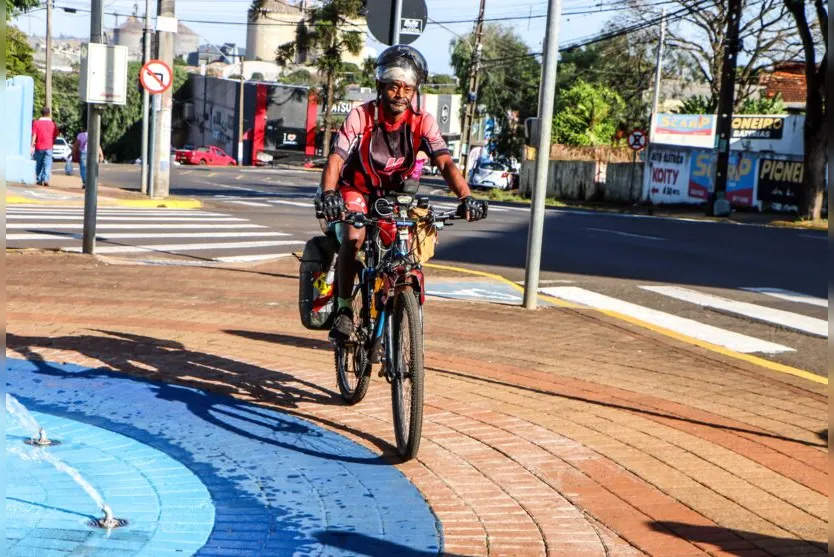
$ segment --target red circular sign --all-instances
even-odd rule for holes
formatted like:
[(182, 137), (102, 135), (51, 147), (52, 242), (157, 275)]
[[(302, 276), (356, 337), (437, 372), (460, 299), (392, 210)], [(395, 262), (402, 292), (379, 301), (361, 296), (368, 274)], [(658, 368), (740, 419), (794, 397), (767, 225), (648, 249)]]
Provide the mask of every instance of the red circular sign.
[(160, 60), (151, 60), (144, 65), (140, 71), (139, 80), (142, 86), (151, 94), (162, 94), (170, 88), (173, 82), (173, 74), (171, 68), (164, 62)]
[(644, 149), (646, 146), (647, 141), (645, 132), (641, 130), (635, 129), (629, 134), (628, 139), (628, 144), (631, 149), (638, 151)]

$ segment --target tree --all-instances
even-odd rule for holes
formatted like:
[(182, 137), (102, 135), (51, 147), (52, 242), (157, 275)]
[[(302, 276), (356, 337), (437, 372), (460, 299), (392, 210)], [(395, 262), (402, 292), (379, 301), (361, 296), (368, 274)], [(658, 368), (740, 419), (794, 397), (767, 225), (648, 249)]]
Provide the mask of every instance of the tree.
[(7, 21), (12, 19), (22, 12), (24, 12), (31, 8), (36, 6), (40, 3), (39, 0), (5, 0), (6, 16)]
[[(485, 108), (485, 112), (493, 116), (500, 131), (493, 141), (496, 151), (505, 156), (519, 156), (524, 141), (522, 124), (526, 118), (536, 115), (538, 106), (538, 90), (541, 72), (540, 64), (532, 54), (529, 48), (511, 27), (489, 24), (484, 27), (482, 38), (482, 64), (477, 103)], [(451, 64), (462, 94), (468, 93), (468, 76), (474, 41), (474, 33), (451, 41)]]
[(333, 122), (330, 108), (334, 101), (338, 78), (344, 71), (343, 53), (348, 52), (357, 56), (362, 48), (362, 32), (353, 30), (350, 20), (358, 19), (364, 6), (362, 0), (326, 0), (310, 10), (307, 19), (299, 24), (296, 35), (296, 41), (283, 44), (276, 50), (276, 61), (283, 66), (287, 66), (295, 62), (297, 56), (303, 53), (314, 53), (314, 64), (325, 83), (323, 94), (323, 111), (324, 129), (323, 156), (327, 157), (329, 153)]
[(279, 80), (280, 83), (295, 85), (313, 85), (314, 81), (312, 76), (309, 71), (302, 68), (293, 71), (286, 75), (280, 77)]
[[(785, 108), (781, 96), (778, 94), (772, 98), (747, 98), (735, 112), (737, 114), (784, 114)], [(673, 111), (678, 114), (710, 114), (714, 112), (710, 107), (710, 100), (706, 96), (700, 95), (696, 95), (685, 99), (680, 107)]]
[[(739, 34), (743, 47), (738, 59), (735, 107), (739, 107), (758, 91), (758, 77), (761, 72), (773, 67), (774, 63), (795, 58), (801, 47), (782, 0), (742, 0), (742, 15)], [(667, 46), (685, 53), (692, 66), (693, 78), (707, 82), (710, 87), (709, 112), (714, 113), (717, 107), (722, 78), (722, 66), (727, 35), (728, 6), (726, 0), (708, 4), (698, 0), (671, 0), (676, 3), (667, 8), (670, 13), (683, 15), (668, 25)], [(639, 0), (629, 17), (631, 22), (655, 19), (660, 16), (660, 3), (649, 0)]]
[(614, 138), (624, 106), (624, 102), (619, 94), (603, 86), (589, 84), (580, 79), (569, 89), (561, 92), (557, 97), (552, 136), (555, 143), (580, 146), (610, 144)]
[[(828, 136), (828, 114), (826, 108), (826, 74), (828, 63), (828, 36), (825, 31), (829, 29), (827, 5), (823, 0), (815, 0), (807, 4), (802, 0), (784, 0), (784, 5), (790, 12), (801, 40), (805, 65), (806, 91), (806, 115), (803, 133), (804, 141), (804, 169), (803, 183), (799, 193), (799, 211), (801, 216), (817, 220), (821, 217), (822, 206), (825, 183), (825, 171)], [(821, 45), (815, 39), (813, 17), (809, 20), (808, 11), (812, 11), (815, 15), (817, 28), (822, 30)]]

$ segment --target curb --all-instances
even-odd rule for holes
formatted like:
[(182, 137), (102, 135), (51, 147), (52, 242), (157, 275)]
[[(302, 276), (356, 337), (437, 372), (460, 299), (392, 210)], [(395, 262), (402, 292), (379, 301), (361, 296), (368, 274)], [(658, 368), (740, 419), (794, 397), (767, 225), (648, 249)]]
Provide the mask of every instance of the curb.
[[(137, 208), (159, 208), (182, 209), (198, 209), (202, 207), (203, 203), (196, 199), (165, 199), (161, 200), (145, 199), (130, 199), (108, 198), (103, 199), (99, 198), (98, 206), (119, 206)], [(6, 194), (6, 204), (59, 205), (73, 205), (84, 206), (83, 200), (77, 200), (73, 199), (67, 200), (46, 200)]]
[[(548, 301), (559, 307), (571, 309), (587, 309), (652, 331), (659, 334), (729, 357), (740, 360), (777, 372), (799, 377), (820, 384), (828, 385), (829, 381), (827, 377), (820, 376), (807, 371), (764, 359), (759, 357), (737, 352), (652, 324), (643, 321), (614, 311), (591, 308), (567, 302), (548, 296), (539, 294), (538, 298)], [(518, 290), (523, 291), (521, 286), (500, 275), (451, 266), (425, 263), (424, 267), (454, 271), (491, 278), (511, 285)]]

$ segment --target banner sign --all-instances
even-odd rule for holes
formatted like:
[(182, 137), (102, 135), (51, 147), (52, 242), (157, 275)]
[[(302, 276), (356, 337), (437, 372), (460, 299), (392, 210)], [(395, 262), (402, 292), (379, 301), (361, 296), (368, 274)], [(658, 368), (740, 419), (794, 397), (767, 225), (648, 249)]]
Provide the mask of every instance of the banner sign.
[(712, 148), (714, 141), (714, 129), (715, 119), (714, 115), (657, 114), (654, 119), (650, 137), (652, 143), (698, 147)]
[(802, 161), (764, 159), (760, 160), (758, 171), (758, 190), (757, 199), (765, 203), (796, 206), (798, 202), (797, 193), (802, 183), (804, 175), (804, 165)]
[(689, 179), (689, 153), (681, 150), (675, 150), (653, 149), (650, 155), (647, 185), (649, 196), (653, 203), (687, 203), (692, 201), (689, 197), (688, 187)]
[(765, 116), (734, 116), (731, 123), (732, 133), (732, 138), (737, 139), (741, 138), (750, 139), (782, 139), (785, 122), (785, 118), (778, 116), (771, 117)]
[[(731, 152), (728, 167), (728, 177), (725, 197), (732, 205), (749, 207), (754, 205), (756, 201), (754, 193), (755, 189), (756, 176), (755, 169), (757, 158), (757, 154), (746, 152)], [(706, 200), (713, 187), (716, 159), (714, 151), (696, 151), (691, 154), (691, 162), (688, 193), (691, 197), (702, 200)]]

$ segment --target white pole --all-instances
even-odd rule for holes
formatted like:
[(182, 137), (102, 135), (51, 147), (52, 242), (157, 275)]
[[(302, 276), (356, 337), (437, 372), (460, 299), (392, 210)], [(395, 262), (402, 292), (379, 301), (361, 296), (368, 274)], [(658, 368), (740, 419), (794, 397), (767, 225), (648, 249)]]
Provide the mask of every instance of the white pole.
[(539, 113), (540, 123), (540, 133), (537, 144), (535, 181), (533, 185), (532, 202), (525, 277), (524, 296), (524, 308), (535, 309), (537, 304), (537, 293), (539, 278), (546, 194), (548, 179), (553, 110), (554, 104), (557, 73), (559, 24), (561, 13), (561, 0), (549, 0), (545, 49), (543, 63), (544, 68), (541, 88)]

